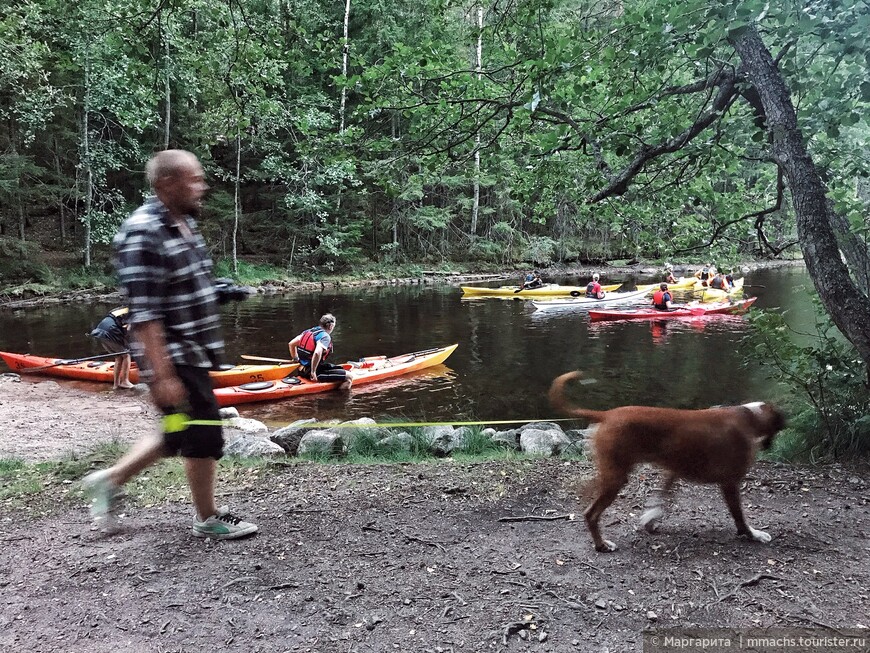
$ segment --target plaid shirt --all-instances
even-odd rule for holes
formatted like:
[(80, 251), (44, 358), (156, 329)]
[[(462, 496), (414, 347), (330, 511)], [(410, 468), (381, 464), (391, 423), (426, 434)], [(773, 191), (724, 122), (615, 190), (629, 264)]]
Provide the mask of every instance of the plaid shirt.
[[(223, 352), (223, 342), (220, 330), (220, 316), (212, 271), (212, 263), (206, 250), (205, 243), (193, 219), (189, 216), (185, 219), (193, 235), (192, 241), (186, 239), (170, 217), (164, 205), (157, 198), (150, 198), (145, 204), (130, 215), (114, 238), (115, 262), (121, 288), (130, 309), (129, 323), (134, 334), (136, 324), (158, 320), (163, 323), (168, 354), (175, 365), (210, 368), (218, 364)], [(142, 345), (133, 337), (132, 352), (137, 361), (142, 361)]]

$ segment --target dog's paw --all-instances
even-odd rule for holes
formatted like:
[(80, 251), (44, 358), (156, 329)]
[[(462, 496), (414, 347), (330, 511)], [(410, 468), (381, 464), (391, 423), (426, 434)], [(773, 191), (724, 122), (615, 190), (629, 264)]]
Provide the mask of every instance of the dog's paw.
[(763, 543), (769, 543), (772, 539), (770, 535), (766, 532), (749, 527), (749, 536), (752, 540)]
[(659, 507), (654, 507), (644, 512), (640, 518), (639, 523), (639, 527), (644, 529), (649, 533), (654, 533), (657, 529), (660, 521), (664, 514), (664, 511)]
[(602, 543), (600, 545), (596, 545), (596, 550), (600, 552), (612, 552), (617, 549), (617, 545), (611, 541), (607, 540), (602, 540)]

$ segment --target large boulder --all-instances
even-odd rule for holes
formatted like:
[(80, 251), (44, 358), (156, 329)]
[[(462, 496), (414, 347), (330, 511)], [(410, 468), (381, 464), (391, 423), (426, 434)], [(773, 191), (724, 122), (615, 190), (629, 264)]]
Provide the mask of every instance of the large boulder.
[(274, 443), (282, 447), (287, 454), (293, 456), (297, 455), (299, 444), (304, 434), (313, 429), (305, 427), (307, 425), (318, 421), (313, 418), (298, 420), (285, 427), (277, 430), (270, 435), (270, 440)]
[(341, 431), (347, 447), (351, 447), (355, 439), (359, 437), (367, 437), (375, 439), (382, 435), (377, 427), (377, 422), (370, 418), (365, 417), (353, 420), (341, 422), (342, 427)]
[(521, 432), (528, 429), (547, 430), (554, 430), (561, 431), (563, 430), (560, 425), (554, 422), (532, 422), (519, 427)]
[(505, 431), (496, 431), (491, 437), (492, 442), (502, 446), (508, 449), (515, 450), (519, 449), (519, 435), (520, 433), (518, 429), (512, 429)]
[(520, 435), (520, 447), (523, 452), (529, 455), (552, 457), (557, 456), (567, 447), (572, 443), (561, 430), (553, 429), (545, 429), (525, 428)]
[(234, 417), (229, 419), (224, 420), (224, 425), (226, 429), (246, 434), (267, 433), (269, 428), (263, 423), (254, 419), (238, 417)]
[(378, 441), (377, 446), (380, 448), (393, 451), (405, 451), (410, 452), (413, 446), (413, 438), (408, 432), (401, 432), (396, 434), (392, 434), (385, 437)]
[(258, 437), (255, 435), (246, 434), (239, 437), (226, 444), (224, 448), (224, 454), (231, 457), (252, 458), (272, 458), (283, 457), (286, 455), (283, 448), (264, 437)]
[(454, 427), (447, 425), (439, 425), (435, 426), (427, 426), (422, 429), (422, 436), (430, 452), (436, 456), (448, 456), (453, 449)]
[(317, 429), (306, 432), (302, 437), (298, 446), (297, 455), (301, 457), (338, 456), (343, 454), (346, 450), (345, 442), (342, 436), (337, 430), (325, 429)]
[(471, 427), (463, 426), (455, 429), (450, 439), (450, 451), (460, 450), (464, 448), (471, 437), (473, 432)]

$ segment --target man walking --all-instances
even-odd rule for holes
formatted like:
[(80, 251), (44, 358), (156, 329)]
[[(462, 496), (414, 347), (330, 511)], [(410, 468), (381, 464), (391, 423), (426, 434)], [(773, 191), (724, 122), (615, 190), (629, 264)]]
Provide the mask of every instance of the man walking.
[[(217, 295), (212, 274), (212, 264), (194, 218), (199, 214), (203, 197), (208, 188), (200, 162), (191, 152), (169, 149), (155, 155), (147, 164), (146, 173), (155, 195), (126, 220), (114, 240), (118, 277), (128, 306), (133, 352), (141, 370), (147, 370), (153, 402), (167, 415), (184, 412), (194, 420), (220, 420), (219, 412), (208, 371), (218, 363), (223, 351)], [(196, 515), (191, 528), (195, 536), (229, 540), (257, 532), (257, 527), (216, 506), (214, 492), (217, 461), (222, 455), (223, 437), (220, 425), (191, 425), (182, 431), (161, 433), (141, 440), (111, 468), (90, 474), (83, 481), (92, 496), (92, 515), (102, 526), (108, 526), (122, 494), (120, 489), (127, 480), (165, 456), (182, 455)]]

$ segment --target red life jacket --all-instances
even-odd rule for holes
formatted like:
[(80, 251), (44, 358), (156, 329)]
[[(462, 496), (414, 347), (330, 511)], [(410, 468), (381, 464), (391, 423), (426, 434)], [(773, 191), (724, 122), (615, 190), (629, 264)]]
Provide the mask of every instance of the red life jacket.
[(586, 298), (595, 298), (597, 299), (602, 289), (600, 283), (592, 281), (587, 284), (586, 291)]
[(654, 293), (653, 298), (653, 304), (656, 309), (663, 310), (667, 310), (667, 306), (666, 302), (672, 300), (671, 294), (667, 291), (659, 290)]
[[(302, 338), (297, 348), (298, 352), (305, 356), (297, 356), (302, 360), (306, 359), (310, 362), (314, 355), (319, 340), (318, 336), (325, 333), (324, 328), (317, 326), (303, 332)], [(321, 360), (325, 360), (333, 351), (333, 345), (331, 340), (329, 346), (323, 354)]]

